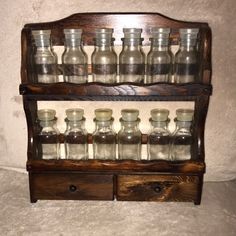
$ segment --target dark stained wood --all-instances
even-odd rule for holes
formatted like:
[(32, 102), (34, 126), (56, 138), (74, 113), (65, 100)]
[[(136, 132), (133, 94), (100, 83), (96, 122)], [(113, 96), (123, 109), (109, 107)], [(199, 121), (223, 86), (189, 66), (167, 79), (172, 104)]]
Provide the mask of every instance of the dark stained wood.
[(69, 172), (65, 173), (41, 172), (43, 173), (31, 173), (31, 177), (32, 185), (34, 186), (32, 195), (34, 199), (45, 199), (54, 200), (52, 199), (61, 200), (113, 200), (113, 176), (111, 175), (81, 174)]
[(119, 175), (117, 178), (117, 200), (134, 201), (187, 201), (196, 201), (199, 182), (199, 176), (184, 176), (152, 175)]
[(195, 102), (194, 122), (193, 128), (193, 132), (195, 143), (195, 149), (194, 147), (195, 153), (195, 158), (199, 160), (204, 160), (205, 158), (204, 136), (205, 127), (205, 123), (208, 109), (209, 101), (209, 97), (207, 96), (199, 96)]
[(211, 85), (198, 84), (194, 83), (188, 84), (177, 84), (165, 83), (145, 85), (131, 83), (111, 85), (93, 82), (81, 85), (68, 83), (44, 84), (20, 84), (20, 94), (25, 95), (30, 99), (43, 100), (115, 100), (128, 100), (126, 99), (135, 100), (191, 100), (195, 100), (195, 97), (201, 95), (210, 95), (212, 91)]
[(36, 170), (39, 171), (68, 171), (99, 172), (106, 172), (119, 173), (126, 172), (149, 172), (156, 173), (160, 172), (171, 173), (181, 173), (185, 174), (189, 173), (196, 174), (205, 173), (205, 163), (200, 161), (194, 161), (190, 160), (182, 161), (174, 161), (154, 160), (150, 161), (146, 160), (139, 161), (131, 160), (92, 160), (94, 159), (86, 160), (67, 160), (63, 159), (57, 160), (44, 160), (27, 160), (27, 170), (30, 171)]
[(36, 153), (36, 145), (37, 147), (35, 136), (37, 132), (36, 129), (38, 128), (35, 126), (35, 122), (37, 115), (37, 101), (28, 101), (26, 97), (27, 96), (23, 96), (23, 104), (26, 117), (28, 133), (28, 139), (27, 154), (28, 160), (33, 159), (37, 156)]
[[(25, 25), (21, 34), (21, 77), (20, 94), (22, 94), (28, 129), (27, 170), (29, 171), (30, 191), (31, 202), (35, 202), (39, 199), (81, 199), (112, 200), (116, 195), (118, 200), (182, 201), (192, 201), (196, 204), (200, 204), (205, 167), (204, 136), (205, 123), (210, 96), (212, 92), (211, 79), (211, 30), (207, 23), (177, 21), (157, 13), (79, 13), (58, 21)], [(41, 100), (55, 100), (128, 101), (195, 101), (195, 110), (193, 127), (194, 145), (192, 156), (192, 160), (175, 162), (165, 161), (147, 161), (117, 160), (113, 161), (91, 160), (84, 161), (72, 160), (47, 160), (37, 159), (37, 152), (36, 148), (37, 142), (36, 135), (38, 131), (36, 123), (37, 103)], [(171, 27), (171, 44), (176, 45), (179, 40), (179, 28), (199, 28), (199, 40), (198, 44), (200, 68), (199, 72), (198, 83), (188, 84), (180, 84), (160, 83), (147, 85), (130, 83), (118, 84), (110, 84), (90, 83), (79, 85), (67, 83), (45, 84), (35, 84), (35, 72), (33, 62), (34, 47), (31, 34), (32, 30), (47, 29), (52, 29), (52, 45), (64, 45), (63, 28), (83, 28), (83, 45), (94, 45), (94, 32), (96, 28), (109, 27), (114, 29), (115, 45), (121, 45), (120, 39), (123, 35), (122, 28), (127, 27), (143, 28), (144, 45), (149, 45), (150, 27)], [(142, 134), (142, 143), (147, 143), (147, 134)], [(92, 137), (90, 133), (87, 140), (92, 144)], [(64, 142), (64, 137), (61, 133), (59, 141)], [(59, 74), (61, 74), (61, 65), (59, 65)]]

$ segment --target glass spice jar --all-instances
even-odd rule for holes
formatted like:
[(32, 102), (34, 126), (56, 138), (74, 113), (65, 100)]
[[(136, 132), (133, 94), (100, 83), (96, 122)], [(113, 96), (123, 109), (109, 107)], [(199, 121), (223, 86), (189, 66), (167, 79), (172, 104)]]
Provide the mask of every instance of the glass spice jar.
[(36, 75), (36, 82), (41, 83), (54, 83), (58, 82), (57, 67), (57, 56), (53, 50), (51, 46), (51, 30), (33, 30), (32, 33), (34, 40), (34, 41), (36, 48), (34, 56), (34, 67)]
[(102, 28), (100, 29), (96, 29), (95, 32), (95, 43), (96, 43), (94, 51), (92, 54), (92, 70), (93, 80), (94, 82), (109, 83), (114, 83), (116, 82), (117, 72), (117, 56), (114, 50), (113, 45), (114, 38), (112, 38), (113, 30), (112, 28)]
[(88, 75), (87, 62), (88, 60), (87, 55), (82, 48), (81, 39), (82, 30), (80, 29), (64, 29), (65, 39), (65, 49), (62, 56), (63, 75), (65, 83), (66, 82), (75, 83), (79, 84), (88, 82), (87, 81)]
[(125, 159), (140, 160), (141, 158), (141, 131), (140, 131), (138, 126), (140, 122), (140, 121), (139, 117), (138, 119), (139, 111), (135, 109), (123, 109), (121, 112), (122, 118), (120, 119), (121, 127), (121, 128), (118, 134), (118, 153), (119, 159)]
[(73, 159), (84, 160), (88, 158), (88, 149), (87, 136), (87, 132), (84, 126), (85, 122), (85, 118), (83, 117), (84, 113), (84, 109), (73, 108), (75, 109), (68, 109), (66, 110), (66, 114), (67, 118), (65, 119), (67, 126), (67, 128), (64, 135), (65, 135), (65, 143), (66, 159)]
[(55, 118), (56, 111), (51, 109), (42, 109), (37, 112), (40, 129), (38, 135), (37, 134), (38, 144), (37, 150), (38, 152), (38, 157), (44, 159), (58, 159), (59, 157), (60, 146), (59, 137), (59, 132), (56, 127), (56, 116)]
[(114, 130), (113, 129), (113, 123), (114, 119), (112, 117), (112, 110), (110, 109), (102, 108), (100, 109), (96, 109), (95, 112), (95, 117), (94, 121), (96, 126), (96, 128), (93, 134), (93, 153), (94, 159), (101, 159), (105, 160), (109, 159), (113, 160), (116, 159), (116, 134)]

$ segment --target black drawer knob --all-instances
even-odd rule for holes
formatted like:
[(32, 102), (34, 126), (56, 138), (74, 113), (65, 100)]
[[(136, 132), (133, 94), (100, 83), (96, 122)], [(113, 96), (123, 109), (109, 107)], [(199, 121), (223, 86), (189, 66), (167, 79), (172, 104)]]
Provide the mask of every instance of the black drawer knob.
[(162, 190), (161, 186), (156, 186), (155, 185), (154, 190), (156, 193), (160, 193)]
[(70, 185), (69, 188), (70, 192), (75, 192), (77, 189), (78, 188), (74, 185)]

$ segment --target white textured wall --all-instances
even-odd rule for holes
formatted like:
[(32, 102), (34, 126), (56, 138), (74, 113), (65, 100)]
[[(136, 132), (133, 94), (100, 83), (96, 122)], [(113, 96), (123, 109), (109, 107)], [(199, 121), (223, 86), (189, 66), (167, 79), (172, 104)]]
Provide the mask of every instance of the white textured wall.
[(204, 21), (209, 23), (212, 29), (213, 35), (213, 81), (214, 91), (211, 99), (210, 104), (206, 127), (206, 157), (207, 169), (206, 180), (221, 180), (232, 179), (236, 177), (236, 130), (235, 126), (236, 108), (236, 48), (235, 44), (236, 32), (235, 28), (236, 22), (235, 14), (236, 10), (236, 1), (232, 0), (181, 0), (177, 1), (173, 0), (164, 0), (128, 1), (122, 0), (118, 1), (112, 0), (105, 1), (77, 0), (66, 1), (56, 0), (52, 1), (38, 0), (21, 0), (15, 1), (11, 0), (7, 1), (0, 0), (0, 20), (1, 24), (0, 31), (0, 69), (1, 73), (0, 94), (0, 165), (11, 167), (24, 168), (26, 159), (26, 146), (27, 138), (26, 125), (21, 98), (18, 94), (18, 88), (20, 81), (20, 31), (24, 24), (28, 23), (57, 20), (78, 12), (122, 12), (126, 11), (135, 12), (159, 12), (170, 17), (182, 20), (197, 21)]

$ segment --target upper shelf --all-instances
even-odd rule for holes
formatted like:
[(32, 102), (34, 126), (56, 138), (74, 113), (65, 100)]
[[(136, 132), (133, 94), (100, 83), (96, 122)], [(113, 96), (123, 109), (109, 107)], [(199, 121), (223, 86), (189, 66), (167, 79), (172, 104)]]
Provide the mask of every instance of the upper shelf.
[(211, 95), (212, 90), (212, 86), (198, 83), (184, 84), (158, 83), (154, 84), (141, 84), (131, 83), (115, 84), (109, 85), (111, 84), (94, 83), (78, 84), (66, 83), (44, 84), (20, 84), (20, 94), (27, 96), (27, 98), (34, 100), (101, 100), (99, 101), (106, 100), (117, 101), (115, 100), (125, 101), (129, 100), (130, 101), (134, 100), (145, 101), (155, 101), (162, 100), (169, 101), (167, 100), (188, 101), (186, 100), (193, 101), (197, 96), (206, 95)]
[(57, 21), (40, 23), (28, 24), (22, 29), (21, 38), (22, 57), (21, 64), (21, 80), (22, 84), (27, 84), (32, 83), (34, 77), (33, 64), (33, 57), (34, 49), (32, 43), (32, 30), (47, 29), (51, 30), (52, 45), (64, 45), (64, 38), (63, 29), (68, 28), (81, 28), (83, 31), (82, 37), (84, 45), (94, 45), (95, 28), (114, 28), (115, 45), (121, 45), (123, 41), (119, 40), (123, 37), (123, 28), (135, 27), (136, 28), (143, 28), (142, 36), (144, 39), (143, 45), (150, 45), (150, 27), (167, 27), (171, 28), (170, 39), (170, 44), (178, 44), (179, 40), (179, 28), (199, 28), (199, 41), (198, 45), (199, 57), (199, 81), (204, 84), (211, 84), (211, 30), (207, 23), (197, 22), (188, 22), (172, 19), (157, 13), (78, 13)]

